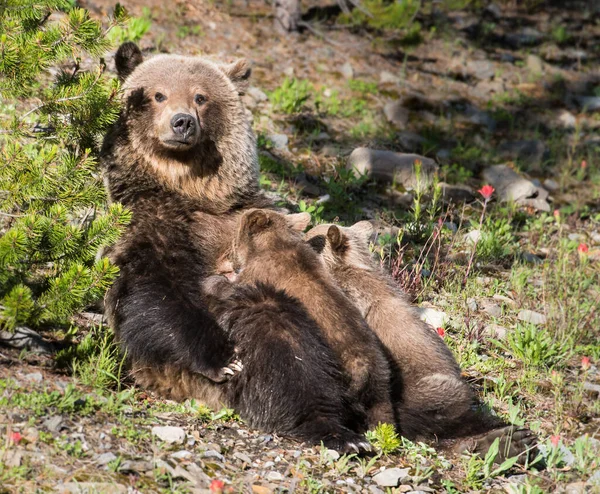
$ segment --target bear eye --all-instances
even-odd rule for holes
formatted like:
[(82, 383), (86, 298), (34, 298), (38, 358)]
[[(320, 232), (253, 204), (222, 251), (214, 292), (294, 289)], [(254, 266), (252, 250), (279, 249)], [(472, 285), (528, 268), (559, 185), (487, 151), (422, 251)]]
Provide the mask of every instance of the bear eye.
[(156, 101), (160, 103), (161, 102), (165, 101), (167, 99), (166, 96), (159, 92), (157, 92), (154, 97)]
[(206, 97), (200, 94), (196, 94), (194, 98), (195, 103), (199, 105), (201, 105), (205, 103), (206, 101)]

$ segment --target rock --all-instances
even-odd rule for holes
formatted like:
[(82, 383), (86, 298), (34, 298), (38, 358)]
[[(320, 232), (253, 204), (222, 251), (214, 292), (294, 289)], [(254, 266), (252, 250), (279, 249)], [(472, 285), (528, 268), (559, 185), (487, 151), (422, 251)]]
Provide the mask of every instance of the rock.
[(437, 328), (442, 327), (449, 321), (449, 317), (445, 312), (441, 311), (428, 307), (421, 307), (416, 309), (419, 314), (420, 319), (431, 325), (433, 328)]
[(546, 316), (538, 312), (530, 310), (524, 309), (518, 313), (517, 318), (521, 321), (533, 324), (535, 325), (546, 324), (547, 320)]
[[(155, 465), (149, 461), (141, 460), (137, 461), (133, 460), (127, 460), (119, 465), (119, 472), (132, 472), (141, 473), (153, 470)], [(167, 466), (167, 468), (172, 470), (172, 468), (162, 460), (158, 459), (156, 463), (157, 468), (161, 462)]]
[(63, 429), (62, 424), (63, 420), (61, 416), (51, 416), (44, 421), (42, 425), (50, 431), (53, 432), (58, 432)]
[(346, 79), (353, 79), (354, 77), (354, 70), (352, 66), (349, 62), (345, 62), (340, 68), (339, 73)]
[(487, 335), (493, 338), (498, 340), (502, 340), (506, 337), (507, 333), (507, 329), (505, 327), (495, 324), (492, 324), (485, 326), (484, 331)]
[(268, 461), (263, 464), (263, 468), (266, 469), (272, 468), (275, 464), (273, 461)]
[(588, 483), (594, 486), (600, 486), (600, 470), (596, 470), (590, 477), (589, 476)]
[(600, 97), (596, 96), (580, 96), (575, 98), (583, 111), (594, 112), (600, 110)]
[(563, 110), (558, 117), (558, 121), (561, 126), (566, 129), (575, 129), (577, 122), (576, 117), (571, 113), (566, 110)]
[(27, 374), (24, 377), (26, 380), (39, 383), (43, 381), (43, 375), (39, 372), (35, 372)]
[(492, 299), (496, 300), (496, 301), (504, 303), (512, 307), (516, 307), (517, 303), (512, 299), (506, 296), (497, 294), (492, 295)]
[(35, 331), (25, 326), (15, 327), (14, 332), (0, 331), (0, 343), (3, 343), (13, 348), (21, 349), (25, 348), (30, 350), (31, 352), (41, 354), (51, 354), (54, 350), (54, 346), (50, 343), (46, 341)]
[(523, 252), (521, 256), (523, 260), (524, 261), (528, 263), (535, 264), (542, 264), (543, 260), (539, 257), (534, 254), (526, 252)]
[(542, 211), (550, 212), (550, 206), (547, 201), (548, 193), (545, 189), (536, 186), (529, 180), (520, 176), (520, 175), (507, 165), (503, 164), (489, 167), (483, 171), (484, 180), (495, 188), (501, 201), (512, 201), (519, 205), (530, 206)]
[(588, 483), (584, 482), (574, 482), (566, 485), (564, 489), (564, 494), (585, 494), (590, 492), (590, 487)]
[(532, 73), (537, 74), (542, 74), (544, 71), (544, 63), (539, 56), (532, 54), (528, 54), (525, 61), (526, 66)]
[(220, 461), (224, 461), (225, 459), (223, 455), (217, 451), (211, 449), (204, 452), (202, 455), (203, 458), (209, 458), (215, 459)]
[(269, 134), (267, 137), (272, 144), (273, 148), (279, 150), (288, 151), (288, 144), (289, 140), (286, 134)]
[(116, 460), (117, 456), (115, 454), (111, 452), (107, 452), (97, 456), (96, 461), (97, 465), (106, 465), (112, 461)]
[(176, 459), (186, 459), (192, 457), (192, 453), (189, 451), (185, 450), (181, 450), (171, 454), (170, 457)]
[(414, 171), (414, 163), (419, 160), (422, 164), (421, 171), (421, 180), (424, 185), (431, 181), (431, 175), (439, 168), (433, 160), (419, 155), (399, 153), (389, 151), (375, 150), (367, 148), (358, 148), (353, 151), (349, 157), (346, 165), (348, 169), (353, 169), (360, 174), (366, 174), (378, 181), (401, 184), (407, 187), (414, 187), (416, 184), (416, 177)]
[(252, 86), (247, 90), (246, 94), (248, 94), (255, 102), (260, 103), (268, 100), (267, 96), (263, 91), (258, 88)]
[(385, 494), (385, 492), (374, 485), (370, 485), (368, 489), (373, 494)]
[(511, 47), (516, 49), (520, 48), (524, 46), (532, 46), (540, 44), (543, 40), (544, 37), (542, 33), (537, 30), (530, 27), (523, 27), (520, 31), (516, 32), (512, 32), (506, 35), (505, 36), (505, 40)]
[(568, 235), (568, 239), (574, 242), (581, 242), (585, 240), (587, 238), (583, 235), (578, 233), (573, 233)]
[(329, 460), (336, 461), (340, 458), (340, 454), (336, 451), (331, 449), (328, 449), (325, 453), (325, 455)]
[(483, 60), (475, 60), (473, 61), (468, 61), (466, 65), (466, 70), (468, 74), (480, 80), (488, 80), (493, 78), (495, 74), (495, 70), (494, 66), (491, 62)]
[(58, 484), (55, 489), (60, 493), (79, 494), (114, 494), (127, 493), (127, 487), (120, 484), (113, 483), (91, 482), (68, 482), (63, 484)]
[(380, 74), (380, 83), (383, 84), (397, 84), (401, 81), (399, 77), (393, 74), (388, 71), (382, 71)]
[(585, 381), (583, 385), (583, 389), (592, 397), (599, 398), (600, 396), (600, 384), (590, 383), (592, 382), (586, 381)]
[(592, 232), (591, 234), (590, 232), (590, 237), (594, 243), (599, 244), (600, 244), (600, 232)]
[(253, 462), (252, 461), (250, 457), (246, 454), (241, 452), (235, 452), (233, 455), (233, 457), (249, 465)]
[(497, 304), (493, 303), (489, 301), (484, 301), (481, 303), (483, 311), (492, 317), (496, 317), (497, 318), (502, 316), (502, 308)]
[(274, 490), (264, 486), (258, 485), (254, 484), (256, 485), (252, 485), (252, 492), (255, 494), (272, 494)]
[(466, 304), (468, 308), (471, 312), (476, 312), (478, 309), (478, 305), (475, 299), (473, 298), (468, 298), (466, 302)]
[(471, 231), (467, 233), (464, 237), (467, 242), (474, 244), (480, 240), (482, 234), (480, 230), (471, 230)]
[(439, 184), (442, 188), (442, 194), (445, 199), (450, 202), (454, 203), (471, 202), (474, 200), (475, 196), (472, 188), (466, 185), (451, 185), (444, 182), (440, 182)]
[(549, 178), (544, 180), (543, 184), (544, 188), (550, 192), (555, 192), (560, 189), (560, 185), (554, 180)]
[(384, 113), (388, 121), (398, 129), (404, 129), (408, 123), (409, 117), (409, 111), (403, 107), (400, 101), (393, 101), (387, 103), (384, 107)]
[(547, 146), (541, 141), (537, 140), (521, 140), (519, 141), (510, 141), (502, 143), (498, 149), (499, 154), (506, 159), (522, 161), (531, 167), (540, 167), (548, 154)]
[(401, 482), (403, 478), (409, 477), (409, 473), (410, 469), (389, 468), (373, 476), (372, 480), (378, 485), (382, 487), (397, 487)]
[(267, 472), (266, 478), (267, 480), (272, 481), (280, 481), (284, 480), (284, 478), (282, 474), (276, 471), (272, 471), (268, 473)]
[(398, 139), (400, 144), (404, 150), (411, 152), (415, 152), (421, 149), (421, 147), (425, 144), (426, 140), (421, 136), (413, 132), (403, 131), (398, 134)]
[(183, 428), (171, 426), (156, 426), (151, 429), (151, 434), (155, 436), (167, 443), (173, 444), (175, 443), (182, 444), (186, 438), (186, 434)]

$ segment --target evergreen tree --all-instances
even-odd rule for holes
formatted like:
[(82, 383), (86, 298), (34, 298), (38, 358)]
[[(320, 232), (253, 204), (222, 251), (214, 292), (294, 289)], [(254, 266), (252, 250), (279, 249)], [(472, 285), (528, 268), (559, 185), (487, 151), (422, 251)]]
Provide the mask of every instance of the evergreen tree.
[(0, 328), (11, 331), (18, 326), (42, 327), (67, 324), (74, 313), (100, 298), (118, 274), (118, 269), (98, 254), (102, 248), (114, 242), (131, 217), (118, 203), (108, 206), (97, 162), (102, 137), (107, 128), (118, 116), (118, 82), (105, 74), (105, 65), (102, 56), (112, 46), (107, 32), (124, 21), (125, 12), (118, 4), (107, 28), (69, 0), (3, 0), (0, 4)]

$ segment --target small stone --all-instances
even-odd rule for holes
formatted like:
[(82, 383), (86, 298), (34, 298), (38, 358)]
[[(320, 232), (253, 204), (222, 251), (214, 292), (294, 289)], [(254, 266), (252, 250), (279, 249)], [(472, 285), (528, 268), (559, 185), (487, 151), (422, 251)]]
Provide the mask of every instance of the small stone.
[(600, 233), (598, 232), (592, 232), (591, 234), (590, 232), (590, 237), (594, 243), (599, 244), (600, 244)]
[(151, 429), (152, 434), (167, 443), (177, 443), (182, 444), (186, 437), (185, 430), (179, 427), (169, 426), (156, 426)]
[(349, 62), (345, 62), (340, 68), (339, 73), (346, 79), (353, 79), (354, 77), (354, 70), (352, 66)]
[(573, 233), (568, 235), (568, 239), (574, 242), (580, 242), (584, 241), (586, 237), (584, 235), (577, 233)]
[(594, 112), (600, 110), (600, 97), (594, 96), (582, 96), (576, 98), (576, 99), (583, 111)]
[(492, 317), (501, 317), (502, 313), (502, 308), (497, 304), (489, 300), (483, 300), (480, 304), (482, 308), (483, 311)]
[(77, 494), (90, 494), (94, 493), (113, 494), (127, 493), (127, 487), (120, 484), (113, 483), (91, 482), (68, 482), (63, 484), (58, 484), (56, 488), (60, 493)]
[(449, 317), (445, 312), (434, 309), (430, 307), (421, 307), (416, 309), (419, 314), (420, 319), (431, 325), (434, 328), (442, 327), (449, 321)]
[(468, 298), (466, 304), (468, 308), (471, 312), (474, 312), (478, 310), (478, 306), (476, 300), (473, 298)]
[(498, 294), (495, 294), (491, 297), (495, 300), (499, 302), (504, 303), (512, 307), (516, 307), (517, 303), (512, 299), (506, 296)]
[(488, 61), (482, 60), (476, 60), (467, 62), (466, 66), (466, 70), (468, 74), (480, 80), (488, 80), (493, 78), (495, 74), (495, 69), (492, 63)]
[(170, 457), (176, 459), (186, 459), (191, 457), (192, 453), (186, 450), (181, 450), (171, 454)]
[(583, 389), (592, 397), (596, 398), (600, 397), (600, 384), (590, 383), (592, 382), (586, 381), (585, 381), (583, 385)]
[(250, 457), (246, 454), (241, 452), (235, 452), (233, 455), (233, 457), (249, 465), (250, 463), (251, 465), (252, 461)]
[(585, 494), (590, 492), (590, 487), (588, 483), (584, 482), (574, 482), (566, 485), (564, 492), (566, 494)]
[(276, 471), (272, 471), (268, 473), (267, 472), (266, 479), (270, 481), (280, 481), (284, 480), (284, 478), (282, 474)]
[(457, 184), (453, 185), (448, 184), (440, 181), (439, 185), (442, 189), (442, 196), (448, 201), (455, 203), (470, 202), (474, 200), (475, 196), (472, 188), (466, 185)]
[(294, 76), (295, 71), (293, 66), (290, 66), (283, 70), (284, 75), (285, 75), (290, 78)]
[(596, 470), (590, 477), (589, 476), (588, 483), (594, 486), (600, 486), (600, 470)]
[(531, 181), (523, 177), (506, 164), (490, 166), (484, 170), (483, 174), (484, 180), (495, 188), (499, 197), (503, 201), (511, 201), (523, 206), (530, 206), (543, 211), (550, 211), (550, 206), (546, 200), (548, 193), (545, 189), (538, 187)]
[(396, 76), (388, 71), (382, 71), (380, 74), (380, 83), (383, 84), (396, 84), (400, 83), (400, 78)]
[(43, 422), (43, 426), (52, 432), (59, 432), (62, 428), (62, 424), (63, 420), (61, 416), (53, 416), (48, 418)]
[(252, 492), (255, 494), (272, 494), (274, 490), (267, 487), (259, 485), (252, 485)]
[(224, 461), (225, 460), (224, 456), (220, 453), (214, 450), (206, 450), (202, 455), (203, 458), (212, 458), (220, 461)]
[(272, 461), (268, 461), (264, 463), (263, 468), (267, 469), (271, 468), (276, 464)]
[(542, 324), (546, 324), (547, 320), (546, 316), (538, 312), (526, 309), (523, 309), (518, 313), (517, 318), (521, 321), (529, 323), (536, 325)]
[[(138, 461), (132, 460), (127, 460), (119, 465), (119, 472), (134, 472), (141, 473), (153, 470), (154, 466), (150, 461), (146, 461), (142, 460)], [(166, 465), (170, 469), (172, 468), (162, 460), (157, 460), (156, 466), (159, 466), (159, 461)]]
[(409, 111), (403, 107), (401, 101), (393, 101), (387, 103), (384, 107), (384, 113), (388, 121), (398, 129), (404, 129), (408, 123), (409, 117)]
[(337, 451), (330, 449), (328, 449), (325, 454), (325, 456), (329, 459), (333, 461), (337, 461), (340, 457), (340, 455)]
[(577, 121), (576, 117), (571, 113), (566, 110), (563, 110), (558, 117), (558, 121), (561, 126), (566, 129), (573, 129), (576, 127)]
[(100, 455), (96, 458), (96, 463), (99, 465), (106, 465), (112, 461), (116, 460), (117, 456), (113, 453), (112, 452), (108, 452)]
[(533, 264), (542, 264), (543, 260), (539, 257), (534, 254), (526, 252), (522, 253), (522, 258), (525, 262)]
[(250, 87), (247, 91), (247, 94), (253, 98), (256, 102), (263, 102), (268, 100), (267, 96), (263, 91), (258, 88), (254, 87)]
[(269, 134), (267, 138), (271, 142), (274, 149), (288, 151), (288, 144), (289, 140), (286, 134)]
[(39, 372), (33, 372), (35, 373), (26, 374), (24, 377), (26, 380), (39, 383), (43, 381), (43, 375)]
[(370, 485), (368, 489), (373, 494), (385, 494), (383, 490), (379, 489), (378, 487), (374, 485)]
[(421, 182), (424, 186), (432, 181), (433, 174), (438, 168), (437, 164), (432, 160), (423, 156), (412, 154), (398, 153), (390, 151), (376, 150), (362, 147), (364, 148), (356, 148), (351, 154), (348, 159), (346, 167), (354, 170), (359, 174), (365, 174), (379, 181), (400, 184), (406, 187), (414, 187), (417, 183), (415, 172), (415, 162), (420, 161), (422, 165), (421, 168)]
[(484, 327), (484, 332), (491, 337), (498, 340), (502, 340), (506, 337), (507, 331), (505, 327), (495, 324), (491, 324)]
[(400, 484), (402, 479), (409, 477), (409, 473), (410, 469), (389, 468), (373, 476), (372, 480), (378, 485), (382, 487), (396, 487)]
[(516, 49), (520, 48), (524, 46), (533, 46), (538, 44), (542, 42), (544, 35), (539, 31), (533, 28), (529, 27), (524, 27), (519, 31), (515, 32), (511, 32), (505, 36), (505, 40), (511, 47)]
[(470, 243), (474, 244), (480, 240), (482, 234), (480, 230), (474, 229), (476, 230), (472, 230), (465, 235), (465, 240)]
[(532, 73), (537, 74), (542, 74), (544, 71), (544, 63), (539, 56), (533, 54), (529, 54), (526, 58), (525, 62), (526, 66)]
[(560, 186), (555, 180), (551, 179), (545, 179), (543, 183), (544, 188), (550, 192), (555, 192), (559, 190)]

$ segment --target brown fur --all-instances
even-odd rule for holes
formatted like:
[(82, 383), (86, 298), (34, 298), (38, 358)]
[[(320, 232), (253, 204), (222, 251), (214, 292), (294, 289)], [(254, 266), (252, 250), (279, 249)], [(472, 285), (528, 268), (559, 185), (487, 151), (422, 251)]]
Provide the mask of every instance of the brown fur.
[(301, 232), (311, 218), (305, 214), (285, 216), (272, 211), (254, 210), (245, 213), (242, 217), (234, 245), (234, 265), (241, 270), (240, 280), (246, 283), (262, 282), (282, 290), (302, 303), (310, 315), (319, 325), (327, 342), (338, 356), (349, 379), (350, 390), (355, 399), (363, 403), (367, 410), (369, 425), (376, 425), (380, 422), (394, 422), (395, 418), (390, 400), (388, 363), (381, 344), (365, 323), (359, 312), (332, 280), (320, 258), (302, 239)]
[(368, 247), (368, 240), (372, 232), (372, 226), (367, 222), (360, 222), (352, 227), (346, 228), (334, 225), (319, 225), (308, 232), (306, 236), (307, 241), (320, 248), (323, 259), (334, 279), (360, 310), (369, 325), (389, 351), (401, 374), (400, 391), (396, 390), (399, 415), (403, 435), (413, 438), (427, 431), (437, 434), (444, 432), (433, 427), (436, 422), (442, 421), (441, 429), (447, 427), (470, 410), (473, 396), (470, 388), (461, 377), (460, 369), (451, 352), (432, 328), (420, 320), (414, 309), (389, 278), (373, 263)]

